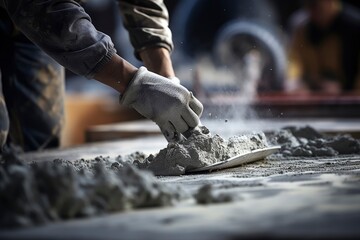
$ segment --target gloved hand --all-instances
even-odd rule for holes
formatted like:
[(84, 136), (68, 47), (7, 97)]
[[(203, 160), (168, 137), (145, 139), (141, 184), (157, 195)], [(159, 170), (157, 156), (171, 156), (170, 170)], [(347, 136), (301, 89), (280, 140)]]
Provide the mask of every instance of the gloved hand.
[(176, 77), (173, 77), (169, 79), (171, 80), (171, 81), (175, 83), (180, 84), (180, 79)]
[(184, 87), (177, 83), (154, 73), (150, 72), (144, 67), (140, 67), (135, 75), (128, 85), (126, 90), (120, 99), (120, 102), (127, 107), (131, 107), (147, 118), (153, 120), (159, 127), (168, 141), (176, 141), (180, 133), (184, 132), (190, 128), (196, 127), (199, 123), (203, 108), (202, 104)]

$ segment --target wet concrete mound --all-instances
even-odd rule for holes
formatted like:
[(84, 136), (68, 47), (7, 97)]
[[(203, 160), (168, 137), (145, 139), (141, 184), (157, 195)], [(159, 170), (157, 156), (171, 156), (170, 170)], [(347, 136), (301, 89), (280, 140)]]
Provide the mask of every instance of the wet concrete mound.
[(348, 135), (329, 136), (325, 136), (309, 126), (301, 127), (296, 127), (292, 126), (290, 127), (286, 127), (277, 132), (269, 138), (271, 143), (277, 145), (281, 145), (282, 147), (280, 152), (276, 155), (280, 157), (286, 157), (290, 156), (295, 157), (311, 157), (332, 156), (336, 156), (340, 154), (356, 154), (360, 153), (360, 144), (359, 140), (355, 139)]
[(155, 155), (151, 155), (143, 161), (136, 161), (135, 164), (140, 168), (150, 170), (156, 175), (162, 175), (166, 176), (173, 175), (180, 175), (185, 174), (187, 170), (195, 169), (216, 163), (237, 155), (249, 152), (253, 150), (267, 147), (267, 141), (264, 133), (255, 133), (231, 137), (227, 141), (218, 135), (212, 136), (208, 129), (202, 126), (199, 130), (195, 130), (189, 138), (177, 143), (172, 142), (168, 144), (168, 146)]

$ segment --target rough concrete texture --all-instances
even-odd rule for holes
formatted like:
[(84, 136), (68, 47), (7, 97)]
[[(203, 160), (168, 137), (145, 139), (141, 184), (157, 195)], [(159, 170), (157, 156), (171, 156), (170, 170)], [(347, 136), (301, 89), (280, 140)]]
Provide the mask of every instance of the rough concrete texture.
[(214, 190), (213, 185), (209, 184), (206, 184), (201, 187), (200, 187), (198, 191), (194, 196), (195, 199), (198, 204), (202, 204), (207, 205), (205, 204), (221, 203), (230, 202), (241, 199), (240, 197), (233, 193), (218, 193)]
[[(25, 164), (17, 160), (14, 156), (6, 157), (0, 166), (0, 228), (27, 226), (60, 220), (100, 215), (111, 212), (121, 211), (134, 208), (169, 206), (181, 199), (188, 198), (193, 195), (197, 203), (202, 204), (218, 203), (241, 200), (240, 192), (231, 189), (247, 187), (261, 187), (265, 184), (255, 179), (282, 174), (271, 179), (278, 181), (292, 181), (286, 174), (296, 174), (300, 179), (305, 174), (312, 176), (309, 172), (326, 173), (356, 172), (359, 168), (358, 155), (360, 147), (359, 141), (348, 136), (338, 136), (332, 137), (324, 136), (310, 127), (297, 128), (291, 127), (280, 130), (269, 138), (271, 143), (283, 145), (280, 153), (272, 156), (267, 160), (237, 168), (216, 172), (206, 175), (192, 175), (177, 177), (171, 177), (156, 179), (150, 173), (138, 170), (128, 163), (133, 162), (150, 170), (155, 170), (161, 173), (182, 174), (189, 167), (195, 167), (207, 165), (250, 150), (266, 147), (266, 137), (262, 134), (251, 134), (235, 137), (225, 140), (217, 135), (212, 137), (206, 129), (194, 133), (189, 139), (177, 144), (170, 144), (156, 155), (148, 157), (142, 153), (136, 152), (127, 156), (119, 156), (115, 159), (100, 156), (89, 160), (82, 159), (74, 161), (54, 160), (50, 162), (41, 162), (29, 164)], [(320, 157), (329, 155), (338, 157), (325, 160)], [(174, 186), (174, 182), (178, 186), (186, 187), (186, 192)], [(352, 154), (339, 158), (339, 154)], [(304, 156), (308, 156), (310, 160), (304, 160)], [(297, 157), (298, 160), (286, 161)]]
[(331, 156), (336, 156), (340, 154), (355, 154), (360, 153), (360, 142), (350, 136), (345, 135), (341, 135), (332, 137), (328, 136), (325, 136), (309, 126), (304, 127), (287, 127), (275, 133), (269, 137), (271, 143), (277, 145), (281, 145), (282, 147), (280, 152), (273, 156), (280, 157), (308, 157)]
[(149, 240), (170, 239), (225, 240), (232, 239), (360, 239), (360, 223), (360, 155), (342, 157), (332, 157), (314, 158), (306, 160), (296, 159), (289, 161), (285, 159), (259, 161), (236, 168), (204, 174), (162, 177), (158, 180), (170, 184), (179, 184), (184, 188), (196, 193), (205, 185), (211, 185), (211, 194), (227, 195), (234, 194), (240, 197), (239, 201), (235, 201), (224, 204), (217, 204), (199, 205), (189, 201), (183, 201), (176, 207), (161, 209), (157, 208), (108, 214), (102, 216), (71, 221), (54, 223), (36, 227), (0, 231), (0, 239), (92, 239), (145, 239)]
[(264, 133), (256, 133), (233, 137), (226, 140), (218, 135), (212, 136), (205, 127), (201, 127), (199, 130), (195, 130), (189, 138), (177, 143), (169, 143), (167, 147), (163, 149), (156, 155), (151, 155), (143, 161), (136, 161), (135, 164), (140, 168), (150, 170), (156, 175), (170, 176), (171, 175), (180, 175), (185, 174), (187, 170), (195, 169), (213, 164), (217, 162), (225, 160), (236, 155), (245, 153), (256, 149), (268, 147)]
[(21, 226), (29, 226), (53, 221), (99, 215), (106, 213), (138, 208), (165, 206), (171, 205), (180, 198), (181, 191), (158, 181), (151, 173), (139, 170), (129, 163), (111, 162), (108, 158), (98, 157), (92, 160), (63, 161), (58, 159), (51, 162), (45, 162), (29, 164), (25, 164), (10, 158), (0, 167), (0, 228), (5, 228)]

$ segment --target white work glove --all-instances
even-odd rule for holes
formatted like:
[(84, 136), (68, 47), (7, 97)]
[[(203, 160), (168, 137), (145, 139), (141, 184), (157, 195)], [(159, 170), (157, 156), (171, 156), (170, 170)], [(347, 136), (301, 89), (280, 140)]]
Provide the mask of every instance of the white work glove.
[(125, 92), (120, 99), (121, 104), (133, 108), (145, 117), (154, 121), (159, 126), (165, 137), (169, 141), (177, 141), (180, 133), (187, 131), (188, 129), (195, 128), (199, 123), (203, 108), (202, 104), (183, 86), (157, 74), (150, 72), (144, 67), (140, 67), (129, 84)]
[(175, 83), (180, 84), (180, 79), (176, 77), (173, 77), (169, 79), (171, 80), (171, 81)]

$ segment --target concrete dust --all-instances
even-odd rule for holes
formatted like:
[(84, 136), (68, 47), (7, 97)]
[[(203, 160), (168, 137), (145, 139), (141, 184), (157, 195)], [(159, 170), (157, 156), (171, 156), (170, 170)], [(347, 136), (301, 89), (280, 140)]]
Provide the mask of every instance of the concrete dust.
[(340, 154), (356, 154), (360, 153), (360, 144), (359, 140), (355, 139), (350, 136), (346, 135), (341, 135), (332, 137), (330, 136), (326, 136), (318, 132), (314, 129), (309, 126), (303, 127), (292, 127), (294, 126), (284, 128), (269, 137), (271, 143), (275, 145), (282, 145), (281, 151), (277, 154), (274, 155), (277, 157), (308, 157), (331, 156), (336, 156)]
[(199, 130), (195, 130), (189, 138), (177, 143), (169, 143), (167, 147), (163, 149), (156, 155), (151, 155), (143, 161), (136, 161), (135, 163), (139, 168), (152, 171), (156, 175), (168, 176), (173, 175), (181, 175), (186, 173), (186, 171), (210, 165), (237, 155), (249, 152), (253, 150), (268, 147), (264, 133), (256, 133), (233, 137), (226, 140), (218, 135), (211, 135), (208, 129), (202, 126)]

